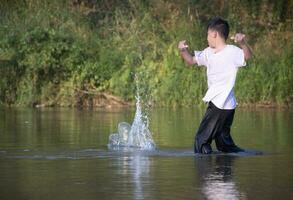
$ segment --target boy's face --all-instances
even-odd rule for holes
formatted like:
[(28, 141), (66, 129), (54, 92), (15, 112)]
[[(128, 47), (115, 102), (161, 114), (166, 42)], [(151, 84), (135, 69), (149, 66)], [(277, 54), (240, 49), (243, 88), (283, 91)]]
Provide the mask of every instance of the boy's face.
[(209, 29), (208, 28), (207, 35), (207, 39), (209, 47), (214, 48), (215, 48), (217, 35), (218, 35), (216, 31)]

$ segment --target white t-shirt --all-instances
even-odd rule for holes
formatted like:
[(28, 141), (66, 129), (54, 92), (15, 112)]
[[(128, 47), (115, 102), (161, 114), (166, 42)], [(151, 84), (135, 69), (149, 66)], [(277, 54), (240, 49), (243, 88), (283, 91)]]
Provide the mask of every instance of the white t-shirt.
[(208, 47), (202, 51), (195, 51), (194, 58), (199, 66), (206, 66), (207, 70), (208, 89), (202, 101), (208, 102), (212, 101), (215, 106), (221, 109), (234, 109), (237, 104), (236, 99), (234, 95), (233, 89), (236, 79), (237, 72), (238, 68), (246, 65), (244, 54), (243, 50), (233, 45), (226, 45), (223, 49), (216, 53), (215, 53), (213, 48)]

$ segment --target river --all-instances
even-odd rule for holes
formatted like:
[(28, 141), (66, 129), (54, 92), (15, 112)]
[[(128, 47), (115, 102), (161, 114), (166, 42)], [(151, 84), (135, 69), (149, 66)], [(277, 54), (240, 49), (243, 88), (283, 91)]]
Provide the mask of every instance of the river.
[(107, 146), (109, 134), (116, 132), (118, 123), (124, 121), (131, 123), (135, 112), (135, 108), (81, 110), (66, 108), (42, 108), (38, 109), (18, 108), (2, 108), (0, 118), (0, 200), (68, 199), (72, 200), (111, 199), (168, 199), (172, 200), (187, 199), (293, 199), (293, 113), (289, 110), (265, 109), (249, 109), (239, 108), (236, 112), (232, 129), (232, 136), (238, 145), (253, 152), (262, 152), (255, 154), (232, 154), (194, 155), (192, 151), (194, 134), (204, 113), (205, 109), (193, 108), (154, 108), (149, 112), (150, 126), (157, 149), (152, 151), (142, 151), (138, 150), (126, 151), (108, 150)]

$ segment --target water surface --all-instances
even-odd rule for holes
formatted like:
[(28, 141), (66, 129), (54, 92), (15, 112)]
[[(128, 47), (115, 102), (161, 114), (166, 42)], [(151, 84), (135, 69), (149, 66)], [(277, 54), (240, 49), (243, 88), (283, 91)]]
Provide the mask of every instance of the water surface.
[(150, 114), (150, 126), (157, 148), (153, 151), (142, 151), (138, 150), (128, 151), (116, 151), (107, 149), (108, 137), (111, 133), (117, 132), (118, 123), (124, 121), (131, 123), (135, 114), (135, 109), (86, 110), (46, 108), (42, 109), (17, 109), (2, 109), (0, 117), (0, 199), (81, 199), (85, 200), (98, 199), (214, 199), (293, 199), (293, 157), (292, 112), (277, 110), (253, 110), (237, 109), (232, 130), (232, 136), (238, 145), (247, 149), (261, 151), (262, 155), (247, 154), (243, 155), (233, 154), (219, 154), (208, 156), (195, 156), (192, 151), (194, 135), (205, 109), (153, 109)]

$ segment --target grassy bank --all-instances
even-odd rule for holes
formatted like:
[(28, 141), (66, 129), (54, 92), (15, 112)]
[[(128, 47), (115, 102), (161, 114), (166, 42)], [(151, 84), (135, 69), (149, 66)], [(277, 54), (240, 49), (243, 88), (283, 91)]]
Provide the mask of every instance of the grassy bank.
[(178, 54), (177, 46), (178, 40), (187, 39), (191, 45), (191, 49), (203, 49), (206, 45), (205, 33), (208, 20), (214, 16), (222, 16), (229, 21), (232, 33), (240, 31), (246, 33), (254, 52), (254, 57), (248, 64), (247, 68), (239, 71), (235, 90), (239, 104), (291, 105), (293, 100), (292, 73), (293, 56), (292, 21), (292, 1), (244, 1), (240, 0), (230, 1), (221, 0), (213, 1), (190, 0), (182, 1), (140, 1), (126, 0), (121, 1), (111, 0), (65, 0), (61, 1), (53, 0), (26, 0), (22, 1), (12, 0), (1, 0), (0, 39), (1, 50), (0, 55), (0, 101), (1, 105), (90, 106), (112, 104), (116, 105), (133, 101), (135, 92), (135, 73), (137, 76), (141, 94), (149, 104), (164, 106), (169, 106), (202, 104), (201, 99), (207, 88), (204, 68), (188, 68)]

